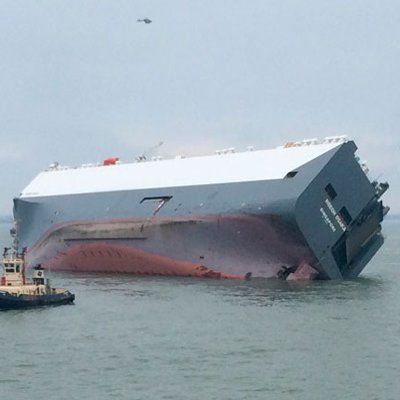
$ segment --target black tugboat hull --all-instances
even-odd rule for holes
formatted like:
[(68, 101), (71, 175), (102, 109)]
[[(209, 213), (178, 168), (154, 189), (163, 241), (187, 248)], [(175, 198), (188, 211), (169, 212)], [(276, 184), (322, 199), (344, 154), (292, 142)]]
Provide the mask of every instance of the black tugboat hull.
[(63, 305), (73, 303), (76, 296), (68, 291), (61, 293), (57, 294), (41, 295), (23, 295), (15, 296), (6, 292), (0, 291), (0, 310), (19, 309), (47, 306), (52, 306)]

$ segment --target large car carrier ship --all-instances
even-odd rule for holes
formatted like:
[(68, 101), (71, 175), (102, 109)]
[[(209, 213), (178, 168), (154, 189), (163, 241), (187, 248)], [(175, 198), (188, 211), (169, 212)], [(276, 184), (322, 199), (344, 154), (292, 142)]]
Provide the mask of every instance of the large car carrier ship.
[(389, 185), (369, 179), (367, 168), (355, 155), (357, 147), (354, 142), (341, 136), (292, 142), (270, 150), (235, 152), (232, 148), (207, 156), (146, 161), (142, 159), (131, 163), (121, 163), (115, 158), (107, 159), (100, 165), (84, 165), (78, 168), (63, 167), (55, 163), (35, 177), (14, 201), (14, 212), (16, 239), (19, 248), (28, 248), (27, 259), (30, 265), (38, 263), (53, 270), (122, 272), (140, 274), (228, 278), (294, 276), (302, 270), (309, 277), (328, 279), (354, 278), (358, 275), (382, 245), (381, 223), (388, 210), (379, 199)]

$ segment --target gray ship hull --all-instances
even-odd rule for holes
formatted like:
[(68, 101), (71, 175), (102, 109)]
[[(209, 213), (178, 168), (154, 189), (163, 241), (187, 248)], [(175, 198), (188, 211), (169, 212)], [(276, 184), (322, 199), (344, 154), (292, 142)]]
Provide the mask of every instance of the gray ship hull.
[(41, 263), (47, 268), (81, 271), (129, 272), (140, 274), (174, 275), (237, 278), (248, 276), (265, 277), (277, 276), (283, 267), (297, 267), (306, 263), (317, 271), (319, 279), (338, 279), (355, 277), (360, 273), (382, 244), (381, 225), (386, 210), (379, 199), (388, 185), (370, 182), (354, 155), (357, 146), (351, 141), (338, 146), (288, 173), (284, 178), (250, 182), (226, 183), (63, 195), (27, 198), (19, 197), (14, 200), (14, 212), (19, 246), (28, 248), (28, 260), (30, 264)]

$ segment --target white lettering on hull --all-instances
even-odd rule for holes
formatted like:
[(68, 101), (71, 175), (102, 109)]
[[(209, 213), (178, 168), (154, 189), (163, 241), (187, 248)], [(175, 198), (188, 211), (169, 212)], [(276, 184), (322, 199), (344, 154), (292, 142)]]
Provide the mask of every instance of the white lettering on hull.
[(344, 231), (346, 230), (346, 226), (343, 222), (340, 216), (336, 211), (336, 210), (332, 204), (329, 200), (330, 199), (326, 199), (325, 202), (325, 203), (329, 210), (332, 214), (338, 224), (340, 228)]
[(325, 210), (321, 207), (320, 210), (322, 217), (325, 223), (331, 228), (332, 232), (334, 232), (336, 231), (336, 227), (335, 226), (331, 220), (328, 216)]

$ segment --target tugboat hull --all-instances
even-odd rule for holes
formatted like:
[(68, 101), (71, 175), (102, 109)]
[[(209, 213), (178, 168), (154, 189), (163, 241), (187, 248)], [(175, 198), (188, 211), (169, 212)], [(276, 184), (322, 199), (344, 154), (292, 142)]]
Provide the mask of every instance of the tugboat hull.
[(31, 295), (27, 294), (15, 295), (4, 291), (0, 291), (0, 310), (17, 309), (21, 309), (37, 307), (63, 305), (73, 303), (75, 295), (67, 291), (61, 293), (44, 295)]

